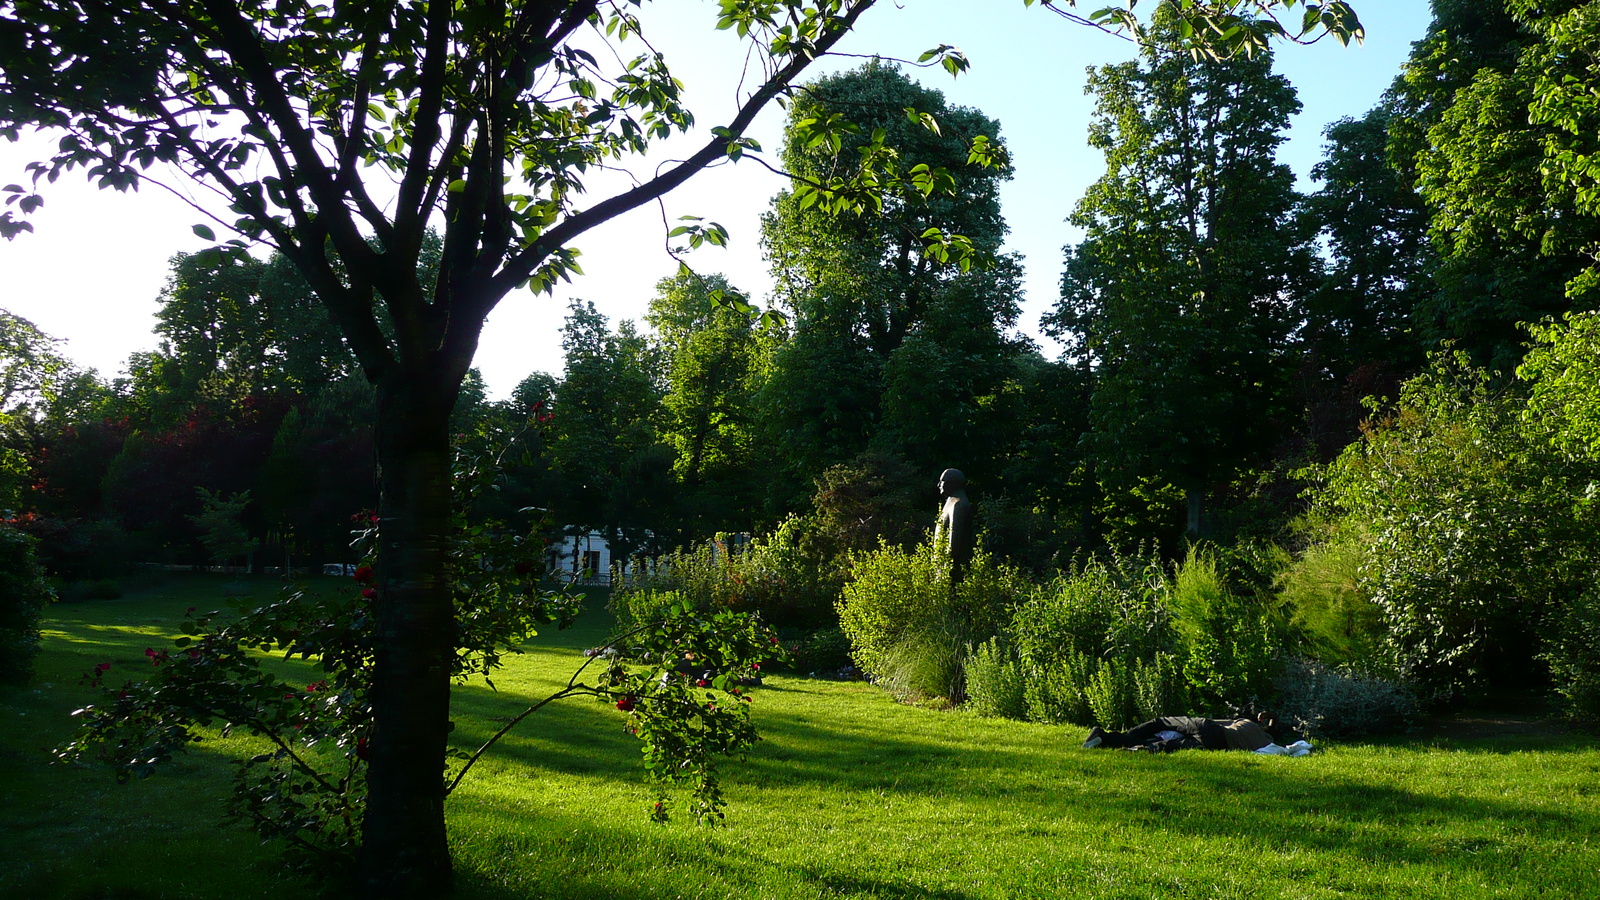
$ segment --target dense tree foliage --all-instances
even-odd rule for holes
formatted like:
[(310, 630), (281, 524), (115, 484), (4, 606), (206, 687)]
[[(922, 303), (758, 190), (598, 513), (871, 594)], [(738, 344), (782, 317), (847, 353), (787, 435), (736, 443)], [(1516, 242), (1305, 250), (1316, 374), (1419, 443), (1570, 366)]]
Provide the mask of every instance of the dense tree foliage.
[(1119, 493), (1148, 478), (1174, 485), (1188, 497), (1190, 533), (1199, 533), (1202, 498), (1260, 457), (1271, 443), (1271, 425), (1282, 417), (1286, 390), (1284, 351), (1295, 325), (1293, 304), (1313, 268), (1306, 236), (1295, 228), (1293, 174), (1275, 158), (1298, 102), (1286, 80), (1271, 73), (1271, 54), (1226, 60), (1196, 59), (1170, 43), (1147, 46), (1140, 61), (1092, 70), (1087, 90), (1098, 98), (1090, 141), (1107, 156), (1107, 170), (1076, 208), (1071, 220), (1088, 234), (1068, 255), (1061, 302), (1045, 323), (1091, 373), (1091, 443), (1095, 458), (1117, 463), (1097, 470), (1096, 477)]
[[(995, 457), (993, 400), (1012, 374), (1011, 361), (1028, 345), (1013, 332), (1019, 315), (1020, 263), (998, 253), (1006, 231), (998, 200), (999, 184), (1011, 175), (996, 123), (972, 109), (951, 107), (939, 92), (918, 85), (895, 67), (876, 62), (812, 83), (792, 105), (781, 160), (799, 187), (778, 194), (763, 224), (763, 243), (772, 264), (779, 303), (791, 312), (793, 335), (776, 350), (763, 401), (767, 433), (794, 484), (804, 486), (826, 468), (868, 451), (900, 456), (930, 478), (954, 459), (976, 467)], [(887, 192), (871, 215), (849, 215), (819, 202), (810, 184), (827, 184), (886, 146), (899, 148), (905, 162), (919, 161), (896, 191)], [(954, 262), (940, 235), (959, 236), (973, 255)], [(806, 122), (829, 122), (829, 138), (815, 141)]]

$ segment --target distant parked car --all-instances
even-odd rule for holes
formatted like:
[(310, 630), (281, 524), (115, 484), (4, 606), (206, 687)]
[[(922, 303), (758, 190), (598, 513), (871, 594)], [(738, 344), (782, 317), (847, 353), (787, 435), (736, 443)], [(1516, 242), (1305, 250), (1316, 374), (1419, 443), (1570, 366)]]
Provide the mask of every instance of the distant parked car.
[(348, 564), (328, 563), (321, 568), (324, 575), (337, 576), (353, 576), (357, 568), (355, 564)]

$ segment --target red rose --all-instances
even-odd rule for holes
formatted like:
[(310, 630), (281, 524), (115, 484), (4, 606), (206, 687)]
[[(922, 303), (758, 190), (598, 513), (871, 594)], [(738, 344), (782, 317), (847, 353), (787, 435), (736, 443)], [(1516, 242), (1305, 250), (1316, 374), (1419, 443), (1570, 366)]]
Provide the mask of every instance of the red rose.
[(632, 696), (624, 696), (617, 701), (616, 706), (617, 709), (625, 712), (630, 712), (635, 709), (636, 701)]
[(354, 579), (359, 583), (367, 583), (373, 580), (374, 571), (371, 566), (363, 565), (357, 568), (354, 573)]
[(366, 599), (375, 599), (378, 595), (378, 591), (374, 588), (369, 588), (362, 589), (362, 597)]
[(369, 758), (369, 746), (366, 737), (357, 738), (355, 753), (358, 758), (364, 761)]

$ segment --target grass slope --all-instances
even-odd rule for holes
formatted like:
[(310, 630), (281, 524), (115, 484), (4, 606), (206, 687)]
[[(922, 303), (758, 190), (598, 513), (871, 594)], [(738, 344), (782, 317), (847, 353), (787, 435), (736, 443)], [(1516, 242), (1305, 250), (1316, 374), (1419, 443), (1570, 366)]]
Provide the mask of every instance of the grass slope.
[[(645, 819), (651, 795), (619, 712), (582, 700), (539, 712), (474, 769), (448, 806), (461, 898), (926, 898), (932, 900), (1027, 897), (1168, 898), (1600, 898), (1600, 745), (1583, 735), (1331, 745), (1306, 760), (1196, 752), (1166, 756), (1080, 750), (1081, 730), (996, 721), (897, 705), (867, 685), (775, 677), (756, 694), (755, 709), (764, 740), (746, 763), (726, 766), (729, 827), (710, 831), (683, 820), (656, 827)], [(186, 606), (213, 607), (222, 582), (197, 577), (119, 600), (53, 607), (36, 684), (0, 697), (0, 898), (262, 898), (311, 891), (241, 827), (218, 825), (234, 741), (207, 741), (161, 776), (123, 787), (101, 771), (49, 766), (48, 750), (72, 731), (66, 712), (92, 699), (77, 674), (106, 659), (122, 674), (148, 665), (142, 651), (173, 632)], [(534, 699), (556, 688), (606, 632), (603, 614), (591, 613), (573, 629), (540, 637), (496, 679), (498, 692), (473, 684), (456, 693), (457, 743), (471, 747)]]

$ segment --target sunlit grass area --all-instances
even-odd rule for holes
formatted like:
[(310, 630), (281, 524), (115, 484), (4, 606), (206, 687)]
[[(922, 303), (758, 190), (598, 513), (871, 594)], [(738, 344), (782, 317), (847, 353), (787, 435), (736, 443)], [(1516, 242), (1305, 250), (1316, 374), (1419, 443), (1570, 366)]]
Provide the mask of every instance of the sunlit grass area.
[[(663, 827), (646, 821), (652, 795), (619, 712), (598, 702), (572, 701), (535, 714), (474, 769), (448, 806), (461, 897), (950, 898), (1075, 897), (1297, 898), (1594, 897), (1600, 884), (1600, 744), (1581, 733), (1448, 741), (1417, 735), (1366, 744), (1329, 745), (1305, 760), (1196, 752), (1163, 756), (1079, 749), (1082, 730), (994, 720), (898, 705), (868, 685), (779, 677), (757, 692), (754, 708), (765, 739), (746, 763), (727, 764), (728, 827), (707, 830), (682, 817)], [(49, 765), (49, 750), (72, 733), (69, 711), (93, 698), (77, 677), (98, 662), (111, 661), (114, 674), (149, 668), (143, 649), (175, 631), (186, 607), (217, 608), (224, 583), (197, 577), (115, 600), (53, 607), (37, 681), (0, 698), (0, 898), (251, 898), (320, 892), (326, 883), (293, 875), (244, 828), (220, 824), (231, 758), (247, 748), (239, 741), (208, 741), (159, 776), (118, 786), (105, 771)], [(456, 740), (471, 748), (528, 704), (559, 687), (607, 632), (603, 610), (591, 609), (574, 629), (543, 635), (509, 663), (493, 691), (480, 684), (457, 689)], [(265, 580), (254, 587), (265, 598), (276, 585)]]

